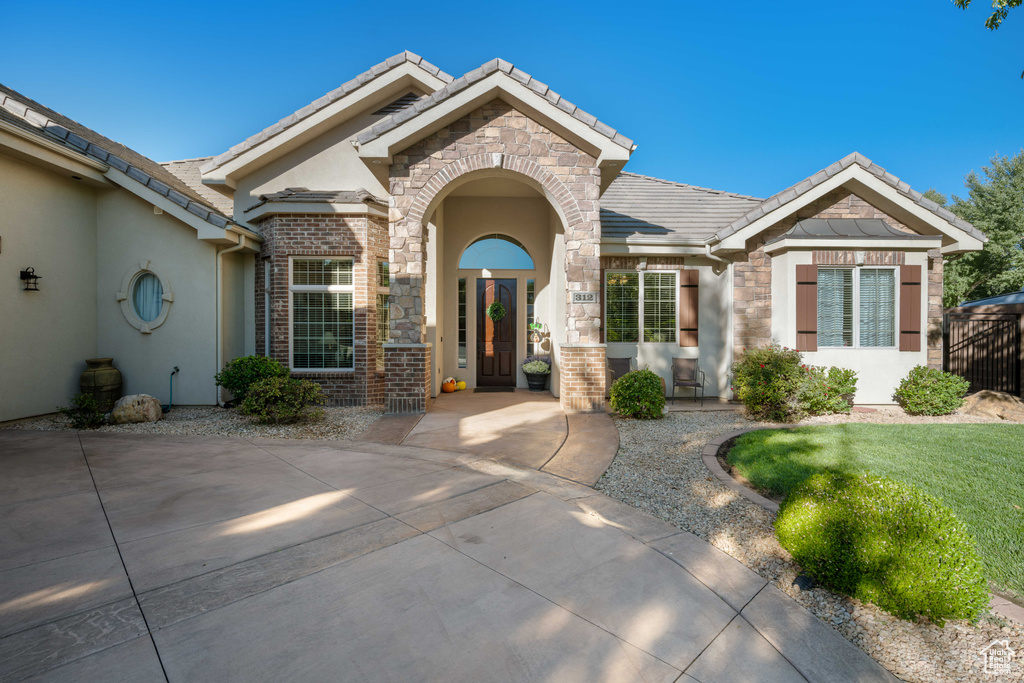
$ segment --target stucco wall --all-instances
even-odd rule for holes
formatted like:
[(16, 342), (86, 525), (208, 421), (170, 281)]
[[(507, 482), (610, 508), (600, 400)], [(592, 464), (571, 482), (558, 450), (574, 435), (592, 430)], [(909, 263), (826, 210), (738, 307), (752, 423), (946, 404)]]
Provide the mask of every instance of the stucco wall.
[[(85, 367), (84, 359), (97, 356), (96, 305), (96, 192), (78, 182), (0, 154), (0, 270), (0, 421), (49, 413), (79, 391), (79, 375)], [(38, 292), (24, 292), (18, 272), (32, 266), (41, 277)]]
[[(667, 395), (672, 396), (672, 358), (696, 358), (706, 377), (705, 396), (724, 396), (728, 394), (729, 374), (732, 358), (729, 341), (729, 303), (732, 299), (731, 278), (728, 271), (715, 275), (711, 262), (703, 258), (647, 256), (648, 271), (677, 271), (683, 268), (688, 270), (696, 268), (699, 272), (698, 309), (698, 347), (682, 347), (677, 343), (607, 343), (608, 358), (634, 358), (636, 368), (647, 367), (666, 381)], [(636, 270), (639, 257), (606, 256), (601, 258), (603, 270)], [(677, 393), (677, 398), (687, 398), (693, 396), (693, 391), (681, 389)]]
[(387, 197), (386, 178), (383, 167), (378, 178), (358, 155), (350, 141), (361, 131), (385, 119), (385, 116), (375, 116), (371, 113), (411, 91), (422, 94), (418, 89), (405, 86), (389, 90), (346, 121), (238, 180), (235, 192), (235, 220), (247, 221), (244, 210), (257, 203), (259, 195), (281, 191), (288, 187), (304, 187), (314, 190), (354, 190), (362, 187), (378, 197)]
[[(215, 401), (216, 343), (215, 247), (197, 239), (195, 230), (167, 214), (154, 215), (152, 206), (125, 191), (111, 191), (99, 195), (97, 202), (97, 254), (98, 274), (94, 297), (98, 303), (97, 320), (98, 355), (112, 357), (124, 376), (124, 393), (148, 393), (165, 403), (168, 399), (168, 378), (174, 365), (181, 369), (174, 379), (174, 404), (211, 404)], [(126, 320), (116, 296), (126, 274), (144, 260), (151, 260), (151, 270), (167, 278), (174, 296), (166, 321), (149, 334), (142, 334)]]
[[(551, 328), (563, 327), (553, 308), (556, 299), (564, 297), (564, 270), (560, 285), (551, 286), (553, 237), (550, 227), (550, 214), (554, 213), (546, 199), (538, 195), (518, 197), (488, 197), (454, 196), (444, 200), (444, 220), (443, 279), (439, 283), (439, 298), (444, 299), (444, 338), (443, 375), (458, 375), (472, 387), (476, 385), (476, 331), (477, 317), (476, 284), (478, 278), (485, 277), (481, 270), (459, 270), (458, 266), (463, 250), (478, 238), (494, 234), (509, 235), (524, 245), (534, 261), (534, 270), (490, 270), (489, 278), (515, 278), (517, 282), (517, 365), (526, 358), (526, 280), (535, 280), (535, 319)], [(467, 368), (458, 369), (458, 278), (467, 279)], [(516, 386), (527, 387), (525, 375), (519, 370)], [(545, 343), (542, 352), (551, 355), (551, 343)], [(428, 272), (428, 284), (432, 281)]]
[[(235, 358), (246, 355), (247, 335), (247, 321), (252, 318), (253, 308), (246, 308), (246, 299), (252, 290), (251, 286), (247, 288), (246, 265), (251, 263), (251, 255), (235, 252), (222, 256), (222, 297), (220, 307), (222, 338), (221, 360), (225, 364)], [(223, 392), (222, 401), (231, 397), (229, 392)]]
[[(928, 365), (928, 348), (923, 342), (919, 352), (898, 351), (898, 329), (897, 331), (897, 348), (890, 349), (870, 348), (820, 348), (817, 352), (803, 352), (804, 362), (811, 365), (843, 367), (858, 372), (858, 382), (855, 402), (859, 404), (893, 404), (892, 394), (899, 382), (915, 365)], [(813, 264), (813, 251), (793, 251), (773, 257), (772, 286), (775, 301), (772, 319), (772, 337), (783, 345), (792, 348), (796, 347), (796, 266)], [(923, 274), (927, 272), (927, 254), (922, 252), (907, 252), (904, 257), (906, 265), (921, 265)], [(921, 330), (925, 330), (928, 312), (926, 287), (921, 287)], [(897, 274), (897, 293), (899, 279)], [(897, 325), (899, 320), (897, 307)]]

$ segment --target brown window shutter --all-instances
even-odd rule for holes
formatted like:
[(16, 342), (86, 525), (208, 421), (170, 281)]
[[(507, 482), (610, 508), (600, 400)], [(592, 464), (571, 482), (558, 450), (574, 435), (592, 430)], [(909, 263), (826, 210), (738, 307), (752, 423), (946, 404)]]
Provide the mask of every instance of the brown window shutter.
[(922, 267), (918, 265), (902, 265), (900, 272), (899, 351), (921, 351), (921, 307)]
[(680, 274), (679, 311), (679, 346), (684, 347), (698, 347), (699, 293), (699, 270), (681, 270)]
[(817, 351), (817, 265), (796, 265), (796, 350), (810, 352)]

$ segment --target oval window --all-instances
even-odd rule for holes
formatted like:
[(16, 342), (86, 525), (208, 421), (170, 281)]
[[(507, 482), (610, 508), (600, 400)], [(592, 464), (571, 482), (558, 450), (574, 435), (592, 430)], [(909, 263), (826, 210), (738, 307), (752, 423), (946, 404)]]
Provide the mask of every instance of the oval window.
[(152, 322), (160, 315), (163, 304), (163, 288), (159, 278), (151, 272), (144, 272), (135, 279), (132, 288), (131, 300), (135, 314), (143, 322)]

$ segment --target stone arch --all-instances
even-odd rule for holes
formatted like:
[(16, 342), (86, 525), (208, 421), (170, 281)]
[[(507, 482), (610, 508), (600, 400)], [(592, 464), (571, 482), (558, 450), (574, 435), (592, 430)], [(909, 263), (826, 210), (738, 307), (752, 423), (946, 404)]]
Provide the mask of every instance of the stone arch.
[(542, 166), (528, 158), (502, 153), (485, 153), (464, 157), (453, 161), (432, 175), (417, 194), (405, 219), (411, 225), (424, 225), (440, 203), (449, 193), (461, 185), (485, 177), (510, 177), (534, 188), (546, 198), (559, 216), (566, 231), (583, 220), (576, 198), (560, 180)]

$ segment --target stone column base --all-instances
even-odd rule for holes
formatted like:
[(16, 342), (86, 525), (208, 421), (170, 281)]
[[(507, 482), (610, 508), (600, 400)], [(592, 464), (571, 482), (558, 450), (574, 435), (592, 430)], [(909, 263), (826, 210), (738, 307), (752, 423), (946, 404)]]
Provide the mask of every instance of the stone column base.
[(431, 344), (383, 343), (385, 362), (385, 414), (425, 413), (430, 396), (432, 359), (431, 354)]
[(605, 399), (607, 379), (606, 344), (562, 344), (559, 364), (560, 380), (560, 404), (564, 412), (603, 412), (605, 408)]

